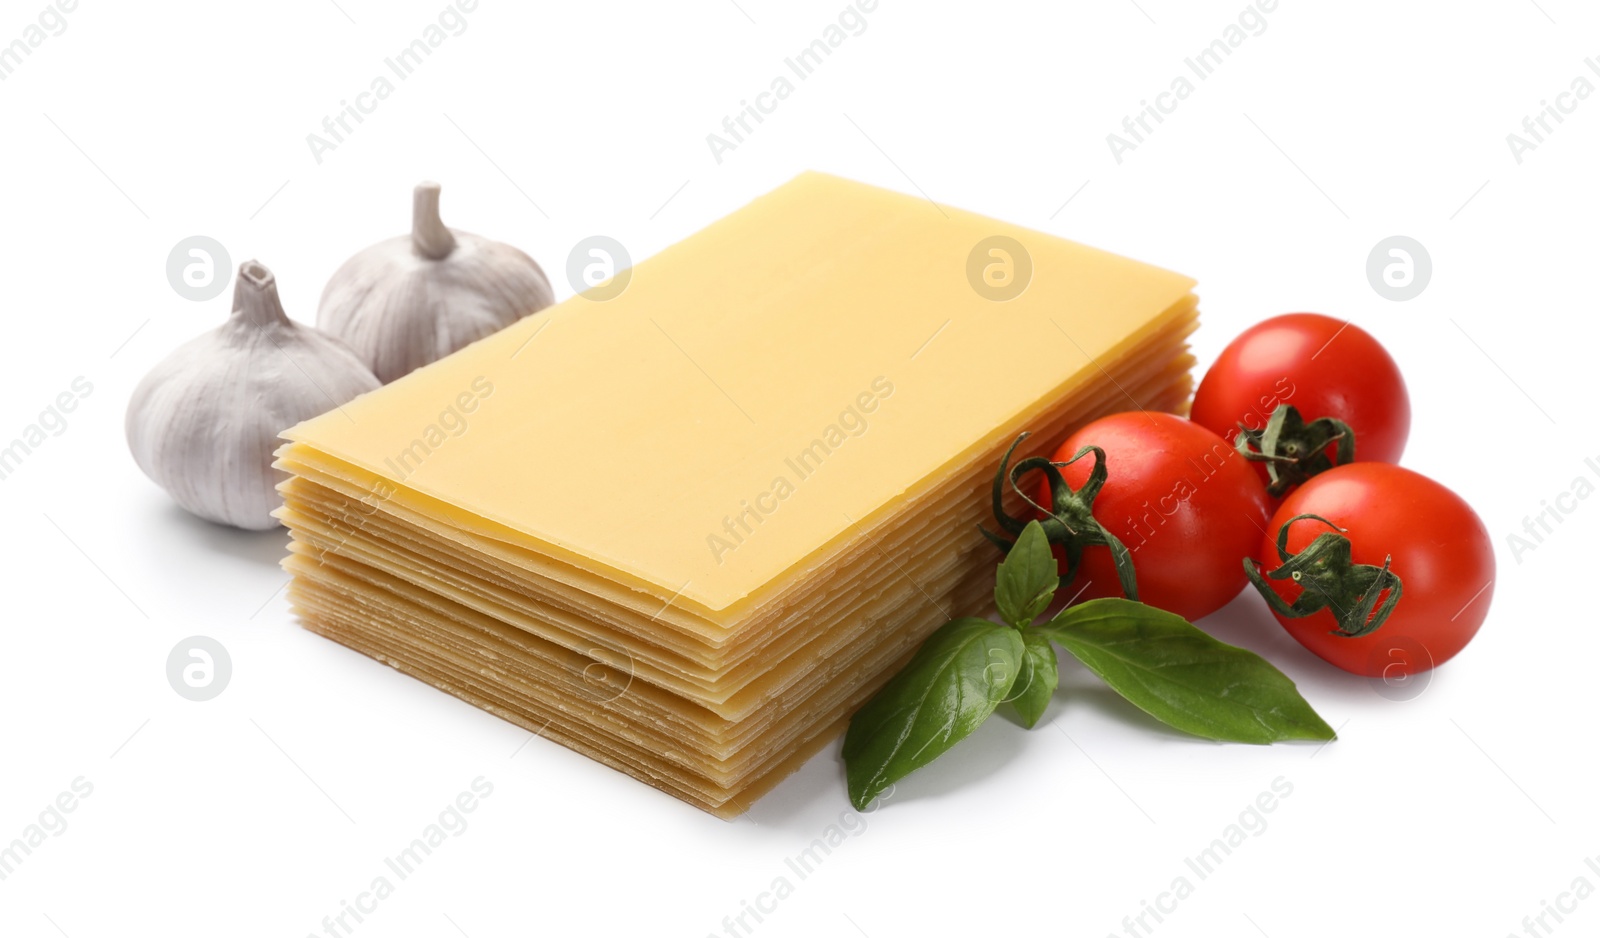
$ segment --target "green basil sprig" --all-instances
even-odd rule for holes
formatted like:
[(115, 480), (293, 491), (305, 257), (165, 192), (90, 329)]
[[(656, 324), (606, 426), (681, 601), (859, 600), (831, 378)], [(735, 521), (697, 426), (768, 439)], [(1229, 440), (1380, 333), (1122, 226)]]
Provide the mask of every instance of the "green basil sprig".
[(1169, 726), (1207, 739), (1263, 744), (1287, 740), (1332, 740), (1336, 734), (1295, 689), (1294, 683), (1259, 655), (1214, 639), (1179, 616), (1128, 599), (1096, 599), (1071, 607), (1044, 623), (1034, 622), (1049, 604), (1059, 583), (1057, 565), (1042, 527), (1036, 520), (1027, 525), (998, 568), (994, 601), (1004, 623), (968, 617), (954, 620), (937, 629), (902, 670), (852, 718), (843, 747), (849, 795), (856, 808), (862, 809), (897, 780), (932, 761), (981, 725), (1002, 703), (1009, 702), (1027, 728), (1037, 725), (1057, 687), (1058, 675), (1054, 643), (1062, 647), (1133, 704)]
[(1123, 599), (1096, 599), (1071, 608), (1049, 622), (1034, 628), (1058, 643), (1131, 703), (1171, 727), (1208, 739), (1259, 744), (1290, 740), (1328, 740), (1335, 733), (1301, 696), (1290, 679), (1256, 653), (1218, 641), (1175, 614)]

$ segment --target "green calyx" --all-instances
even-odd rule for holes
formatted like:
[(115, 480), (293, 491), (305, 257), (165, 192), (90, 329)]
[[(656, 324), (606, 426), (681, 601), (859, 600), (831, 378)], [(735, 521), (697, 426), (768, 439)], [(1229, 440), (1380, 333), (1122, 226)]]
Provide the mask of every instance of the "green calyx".
[[(1108, 477), (1104, 450), (1095, 446), (1085, 446), (1066, 462), (1056, 463), (1043, 456), (1028, 457), (1011, 466), (1010, 461), (1016, 448), (1029, 434), (1021, 433), (1008, 449), (995, 475), (992, 490), (992, 508), (997, 524), (1014, 539), (1019, 537), (1030, 521), (1010, 516), (1003, 507), (1003, 494), (1007, 484), (1029, 505), (1047, 515), (1039, 521), (1048, 544), (1061, 546), (1067, 562), (1066, 569), (1059, 578), (1059, 586), (1065, 588), (1074, 578), (1085, 547), (1104, 546), (1110, 549), (1124, 596), (1130, 600), (1138, 601), (1136, 578), (1131, 555), (1126, 546), (1094, 517), (1091, 506)], [(1034, 470), (1043, 472), (1050, 488), (1051, 505), (1041, 505), (1018, 483), (1021, 477)], [(1072, 490), (1059, 469), (1092, 454), (1094, 462), (1088, 478), (1080, 489)], [(1004, 552), (1010, 553), (1015, 543), (980, 526), (981, 533)]]
[[(1354, 638), (1376, 631), (1391, 615), (1402, 597), (1402, 579), (1390, 569), (1389, 556), (1381, 567), (1352, 563), (1351, 542), (1333, 522), (1312, 513), (1293, 516), (1279, 529), (1276, 545), (1282, 565), (1265, 575), (1249, 557), (1243, 561), (1247, 577), (1275, 611), (1288, 618), (1303, 618), (1327, 608), (1339, 625), (1331, 634)], [(1286, 547), (1290, 528), (1295, 522), (1312, 519), (1334, 529), (1317, 536), (1305, 549), (1292, 555)], [(1267, 580), (1291, 580), (1302, 588), (1293, 603), (1286, 603), (1269, 584)]]
[[(1325, 470), (1354, 461), (1355, 435), (1347, 423), (1332, 417), (1321, 417), (1306, 423), (1293, 405), (1280, 404), (1262, 429), (1252, 430), (1240, 423), (1234, 447), (1247, 460), (1265, 463), (1269, 477), (1268, 493), (1276, 497)], [(1336, 444), (1335, 454), (1331, 459), (1327, 452), (1328, 446)]]

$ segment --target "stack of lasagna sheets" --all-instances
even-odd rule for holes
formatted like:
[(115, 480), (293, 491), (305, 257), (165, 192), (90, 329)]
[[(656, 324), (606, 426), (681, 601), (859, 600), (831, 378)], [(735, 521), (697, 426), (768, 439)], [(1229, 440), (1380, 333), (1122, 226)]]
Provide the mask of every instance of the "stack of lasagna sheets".
[(1040, 453), (1095, 416), (1132, 409), (1182, 410), (1190, 390), (1188, 337), (1197, 316), (1192, 280), (1123, 258), (911, 197), (814, 173), (803, 175), (608, 282), (287, 432), (279, 453), (293, 605), (306, 627), (719, 816), (733, 817), (840, 733), (851, 715), (948, 618), (989, 610), (998, 552), (976, 530), (989, 520), (989, 488), (1002, 452), (1022, 430), (1033, 434), (1018, 454)]

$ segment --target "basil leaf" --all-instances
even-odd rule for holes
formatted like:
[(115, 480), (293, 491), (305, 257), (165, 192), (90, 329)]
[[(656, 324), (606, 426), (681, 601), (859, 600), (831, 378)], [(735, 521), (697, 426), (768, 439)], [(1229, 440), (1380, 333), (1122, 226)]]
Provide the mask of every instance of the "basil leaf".
[(1124, 599), (1096, 599), (1068, 608), (1048, 623), (1037, 627), (1065, 648), (1133, 704), (1172, 727), (1204, 738), (1262, 744), (1291, 739), (1330, 740), (1336, 734), (1299, 694), (1292, 681), (1258, 655), (1214, 639), (1177, 615)]
[(843, 746), (849, 794), (856, 809), (862, 809), (891, 784), (930, 762), (978, 727), (1005, 698), (1017, 677), (1023, 652), (1023, 638), (1016, 629), (984, 619), (960, 618), (941, 626), (922, 646), (909, 663), (853, 716)]
[(995, 592), (996, 604), (1002, 618), (1018, 628), (1025, 628), (1048, 606), (1059, 584), (1057, 564), (1042, 526), (1036, 521), (1031, 521), (1025, 527), (998, 567)]
[(1057, 657), (1048, 635), (1035, 629), (1028, 629), (1022, 633), (1024, 648), (1019, 674), (1007, 697), (1028, 729), (1033, 728), (1047, 709), (1059, 680)]

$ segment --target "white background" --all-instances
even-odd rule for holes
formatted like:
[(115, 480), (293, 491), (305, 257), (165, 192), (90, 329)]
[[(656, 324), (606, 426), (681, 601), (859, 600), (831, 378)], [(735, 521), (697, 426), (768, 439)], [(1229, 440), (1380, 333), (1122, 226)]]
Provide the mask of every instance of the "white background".
[[(893, 936), (987, 932), (1106, 935), (1185, 874), (1195, 886), (1155, 934), (1306, 936), (1386, 933), (1505, 936), (1571, 886), (1600, 848), (1592, 772), (1595, 620), (1590, 601), (1600, 504), (1583, 503), (1543, 546), (1514, 560), (1506, 538), (1600, 457), (1592, 413), (1597, 100), (1587, 100), (1519, 165), (1505, 136), (1589, 69), (1600, 18), (1578, 0), (1333, 4), (1288, 0), (1143, 144), (1116, 163), (1105, 138), (1237, 18), (1244, 0), (940, 3), (888, 0), (742, 145), (715, 161), (705, 138), (836, 19), (844, 1), (525, 4), (489, 0), (320, 165), (305, 140), (436, 18), (444, 2), (85, 3), (0, 86), (0, 261), (5, 307), (0, 438), (8, 442), (79, 375), (94, 386), (68, 423), (0, 484), (6, 595), (0, 688), (0, 842), (16, 836), (79, 775), (94, 786), (69, 821), (0, 883), (0, 932), (8, 936), (305, 935), (342, 907), (479, 775), (495, 789), (451, 839), (354, 931), (360, 936), (707, 935), (786, 874), (795, 886), (756, 934)], [(606, 233), (642, 259), (806, 168), (823, 169), (1077, 239), (1194, 275), (1202, 285), (1201, 361), (1252, 321), (1301, 308), (1352, 318), (1387, 344), (1409, 377), (1415, 421), (1405, 461), (1466, 495), (1493, 533), (1501, 572), (1484, 632), (1413, 701), (1395, 702), (1300, 650), (1249, 595), (1202, 624), (1282, 666), (1342, 736), (1331, 746), (1223, 747), (1166, 733), (1069, 665), (1048, 726), (1029, 732), (998, 718), (935, 767), (914, 775), (804, 882), (783, 864), (850, 811), (834, 746), (734, 823), (722, 822), (296, 627), (279, 592), (284, 533), (239, 534), (190, 519), (136, 470), (121, 439), (125, 401), (138, 378), (180, 341), (223, 320), (229, 297), (190, 303), (167, 284), (166, 255), (181, 238), (201, 233), (276, 270), (290, 315), (310, 322), (324, 280), (350, 252), (408, 228), (411, 184), (441, 179), (447, 223), (522, 246), (568, 296), (564, 259), (580, 238)], [(1380, 299), (1364, 274), (1370, 248), (1394, 233), (1418, 238), (1433, 256), (1433, 282), (1409, 303)], [(209, 703), (180, 699), (164, 676), (169, 649), (194, 634), (214, 636), (232, 653), (232, 683)], [(1293, 787), (1260, 830), (1202, 882), (1185, 865), (1279, 777)], [(0, 2), (0, 44), (21, 36), (44, 0)], [(1600, 900), (1586, 900), (1555, 931), (1576, 936), (1600, 930)]]

